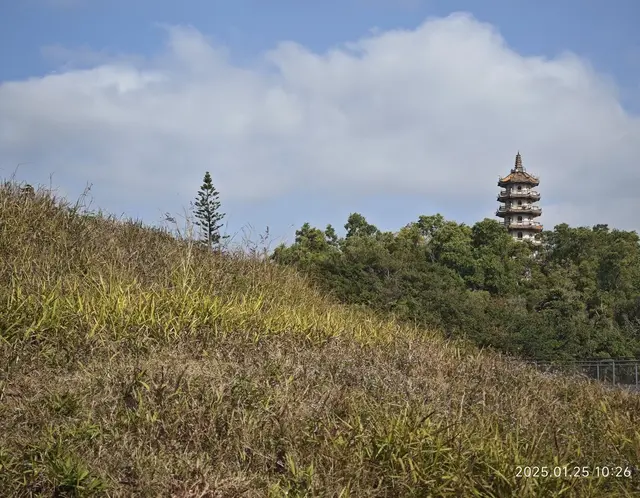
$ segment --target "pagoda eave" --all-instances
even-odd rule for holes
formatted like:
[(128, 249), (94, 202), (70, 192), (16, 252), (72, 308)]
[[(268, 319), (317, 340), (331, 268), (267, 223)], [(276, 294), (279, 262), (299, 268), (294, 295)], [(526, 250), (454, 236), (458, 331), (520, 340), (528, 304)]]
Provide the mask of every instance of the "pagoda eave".
[(509, 200), (526, 200), (530, 202), (535, 202), (539, 201), (541, 197), (539, 192), (534, 191), (524, 192), (520, 192), (512, 191), (510, 192), (501, 192), (497, 197), (497, 202), (505, 202)]
[(500, 179), (497, 184), (500, 187), (506, 188), (506, 187), (517, 184), (520, 185), (527, 185), (533, 187), (539, 186), (540, 182), (539, 181), (529, 180), (516, 181), (510, 180), (506, 180)]
[(500, 217), (513, 216), (529, 215), (533, 217), (539, 217), (542, 213), (542, 209), (539, 207), (519, 207), (507, 208), (501, 207), (496, 210), (496, 216)]

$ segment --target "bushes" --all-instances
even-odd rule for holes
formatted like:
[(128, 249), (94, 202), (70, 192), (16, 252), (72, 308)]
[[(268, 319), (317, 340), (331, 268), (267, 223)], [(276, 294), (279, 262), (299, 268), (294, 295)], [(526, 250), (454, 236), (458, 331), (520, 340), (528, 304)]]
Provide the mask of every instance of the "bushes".
[[(637, 233), (612, 230), (602, 225), (589, 229), (559, 225), (551, 232), (544, 233), (536, 256), (530, 246), (513, 240), (496, 220), (485, 219), (470, 227), (446, 220), (441, 216), (422, 216), (396, 233), (382, 233), (362, 216), (353, 214), (348, 218), (346, 237), (328, 242), (320, 231), (305, 224), (293, 245), (279, 247), (273, 256), (274, 261), (295, 266), (309, 274), (317, 284), (347, 303), (365, 304), (377, 310), (392, 311), (400, 318), (443, 329), (448, 335), (468, 337), (481, 346), (491, 346), (506, 352), (537, 359), (580, 359), (608, 357), (634, 357), (640, 355), (640, 338), (638, 334), (640, 291), (640, 256)], [(308, 244), (309, 234), (313, 234), (314, 245)]]

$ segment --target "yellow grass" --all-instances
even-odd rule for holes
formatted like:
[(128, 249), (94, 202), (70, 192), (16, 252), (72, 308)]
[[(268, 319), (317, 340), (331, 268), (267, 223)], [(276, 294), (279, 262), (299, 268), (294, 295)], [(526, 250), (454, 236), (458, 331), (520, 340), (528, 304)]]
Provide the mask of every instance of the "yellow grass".
[[(421, 330), (363, 310), (341, 306), (320, 295), (298, 274), (257, 257), (213, 254), (163, 231), (102, 216), (88, 216), (45, 191), (25, 195), (15, 183), (7, 182), (0, 189), (0, 496), (177, 496), (181, 497), (246, 496), (577, 496), (636, 496), (639, 490), (640, 434), (636, 420), (640, 414), (640, 396), (572, 378), (546, 376), (516, 362), (465, 344), (445, 341), (437, 331)], [(550, 477), (517, 478), (517, 465), (547, 467)], [(597, 466), (628, 468), (632, 477), (594, 476)], [(586, 467), (592, 477), (553, 477), (554, 467), (573, 474), (575, 467)]]

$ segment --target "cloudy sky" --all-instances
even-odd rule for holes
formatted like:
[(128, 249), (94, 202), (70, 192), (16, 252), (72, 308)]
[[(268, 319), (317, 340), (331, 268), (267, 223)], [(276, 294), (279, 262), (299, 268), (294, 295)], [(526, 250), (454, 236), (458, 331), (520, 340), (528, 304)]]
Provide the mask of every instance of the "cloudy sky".
[(575, 226), (605, 223), (618, 228), (640, 230), (640, 29), (640, 1), (616, 0), (613, 5), (597, 0), (316, 0), (181, 0), (0, 0), (0, 178), (16, 173), (18, 180), (53, 186), (74, 200), (89, 183), (94, 207), (156, 224), (165, 212), (181, 214), (196, 194), (205, 171), (209, 169), (221, 196), (231, 235), (251, 226), (256, 233), (268, 226), (275, 239), (290, 239), (301, 224), (342, 226), (350, 212), (359, 212), (382, 229), (395, 230), (423, 214), (440, 214), (468, 224), (495, 215), (498, 176), (507, 174), (519, 149), (527, 170), (541, 177), (543, 222), (548, 229), (563, 221)]

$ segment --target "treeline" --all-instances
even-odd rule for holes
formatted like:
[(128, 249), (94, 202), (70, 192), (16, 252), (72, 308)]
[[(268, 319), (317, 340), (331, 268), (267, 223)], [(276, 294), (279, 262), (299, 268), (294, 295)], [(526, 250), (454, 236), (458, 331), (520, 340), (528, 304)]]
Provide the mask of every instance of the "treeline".
[(364, 305), (381, 311), (392, 312), (403, 319), (439, 328), (452, 337), (465, 337), (484, 347), (491, 347), (529, 359), (552, 360), (640, 357), (640, 248), (638, 235), (634, 232), (611, 230), (604, 224), (589, 228), (572, 228), (564, 223), (541, 235), (542, 244), (537, 247), (513, 240), (499, 222), (487, 218), (471, 226), (445, 220), (441, 215), (422, 216), (396, 233), (381, 231), (355, 212), (347, 218), (345, 237), (340, 238), (329, 224), (324, 231), (305, 224), (297, 231), (294, 244), (278, 246), (271, 257), (277, 262), (295, 266), (310, 275), (319, 286), (346, 303)]

